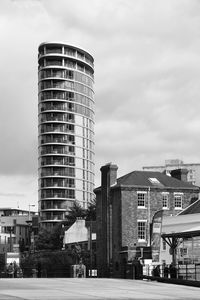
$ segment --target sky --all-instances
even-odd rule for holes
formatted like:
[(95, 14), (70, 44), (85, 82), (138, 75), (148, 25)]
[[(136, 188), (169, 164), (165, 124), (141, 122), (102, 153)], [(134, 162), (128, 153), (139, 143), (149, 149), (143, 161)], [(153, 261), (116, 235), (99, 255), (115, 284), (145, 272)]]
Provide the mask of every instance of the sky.
[(123, 175), (134, 170), (141, 170), (143, 166), (162, 165), (166, 159), (181, 159), (186, 163), (200, 163), (199, 153), (200, 135), (200, 1), (196, 0), (78, 0), (0, 0), (0, 64), (1, 68), (0, 87), (1, 94), (0, 125), (1, 146), (0, 151), (0, 207), (16, 207), (27, 209), (29, 205), (37, 205), (37, 137), (38, 113), (37, 84), (37, 46), (44, 41), (59, 41), (82, 48), (92, 54), (95, 60), (95, 139), (96, 186), (100, 183), (100, 166), (110, 162), (118, 165), (118, 176)]

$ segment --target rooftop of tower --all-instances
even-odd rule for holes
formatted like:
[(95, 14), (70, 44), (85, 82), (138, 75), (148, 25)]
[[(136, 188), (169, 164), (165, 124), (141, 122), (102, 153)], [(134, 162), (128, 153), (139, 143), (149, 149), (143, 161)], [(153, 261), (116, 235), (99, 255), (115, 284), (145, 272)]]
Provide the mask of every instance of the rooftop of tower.
[(52, 42), (45, 41), (47, 42), (43, 42), (39, 45), (38, 50), (39, 51), (41, 50), (39, 49), (43, 46), (48, 45), (61, 45), (73, 48), (75, 50), (77, 50), (86, 54), (90, 57), (93, 63), (94, 63), (94, 59), (92, 55), (88, 52), (83, 49), (69, 44), (63, 42), (55, 41), (50, 41)]

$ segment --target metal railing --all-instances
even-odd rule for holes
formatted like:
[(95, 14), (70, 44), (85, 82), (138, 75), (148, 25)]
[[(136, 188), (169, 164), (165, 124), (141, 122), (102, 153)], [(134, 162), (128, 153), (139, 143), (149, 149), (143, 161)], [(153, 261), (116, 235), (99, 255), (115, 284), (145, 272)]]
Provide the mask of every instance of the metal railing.
[(196, 263), (192, 264), (177, 264), (172, 266), (168, 265), (156, 265), (158, 266), (147, 265), (143, 266), (143, 275), (155, 277), (168, 278), (183, 280), (185, 280), (200, 281), (200, 263)]

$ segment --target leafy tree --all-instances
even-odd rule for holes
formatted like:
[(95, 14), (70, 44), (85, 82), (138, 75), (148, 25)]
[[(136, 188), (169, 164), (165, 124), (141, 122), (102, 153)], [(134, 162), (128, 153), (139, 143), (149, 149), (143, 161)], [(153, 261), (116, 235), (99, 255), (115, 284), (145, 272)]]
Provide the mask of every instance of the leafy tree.
[(35, 242), (36, 251), (37, 250), (57, 250), (62, 248), (63, 244), (63, 239), (64, 231), (70, 227), (76, 220), (78, 218), (83, 218), (87, 220), (92, 220), (92, 221), (96, 220), (96, 202), (94, 199), (89, 205), (87, 209), (87, 210), (82, 207), (81, 206), (78, 202), (74, 202), (73, 206), (70, 208), (65, 220), (64, 220), (57, 225), (51, 230), (48, 230), (44, 229), (40, 230), (37, 238)]
[(70, 226), (75, 222), (77, 218), (86, 218), (87, 213), (86, 209), (84, 209), (76, 200), (73, 204), (73, 205), (69, 210), (67, 217), (66, 215), (66, 220), (63, 221), (64, 225)]
[(96, 221), (96, 199), (94, 199), (94, 200), (90, 202), (86, 211), (86, 220), (89, 221), (89, 220)]
[(54, 230), (48, 230), (44, 229), (40, 230), (35, 242), (35, 246), (37, 250), (54, 250), (61, 249), (62, 247), (62, 241), (61, 228), (61, 224), (59, 224), (52, 229)]
[(47, 250), (48, 249), (52, 249), (53, 247), (52, 241), (51, 238), (51, 233), (50, 231), (45, 229), (41, 229), (38, 234), (37, 238), (35, 240), (35, 246), (37, 250), (43, 250), (43, 249)]

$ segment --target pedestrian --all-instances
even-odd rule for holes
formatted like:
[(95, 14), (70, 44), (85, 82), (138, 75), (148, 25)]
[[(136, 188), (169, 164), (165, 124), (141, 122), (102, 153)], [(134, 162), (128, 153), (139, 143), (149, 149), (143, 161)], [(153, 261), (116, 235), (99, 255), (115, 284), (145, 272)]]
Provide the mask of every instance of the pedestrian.
[(23, 273), (21, 268), (19, 267), (18, 266), (17, 273), (17, 278), (23, 278)]
[(14, 267), (13, 263), (10, 263), (7, 268), (7, 274), (9, 278), (13, 278), (14, 276)]
[(176, 278), (177, 278), (177, 273), (175, 265), (172, 263), (171, 262), (169, 269), (170, 274), (170, 278), (173, 278), (171, 279)]
[(37, 277), (40, 278), (41, 278), (41, 262), (39, 261), (37, 265), (37, 269), (38, 273), (37, 271)]
[(164, 263), (163, 264), (163, 268), (164, 278), (168, 278), (169, 273), (169, 269), (167, 265)]
[(156, 277), (160, 277), (160, 267), (161, 266), (157, 265), (154, 270), (154, 276)]
[(17, 274), (18, 266), (15, 260), (13, 264), (14, 270), (14, 278), (17, 278)]

